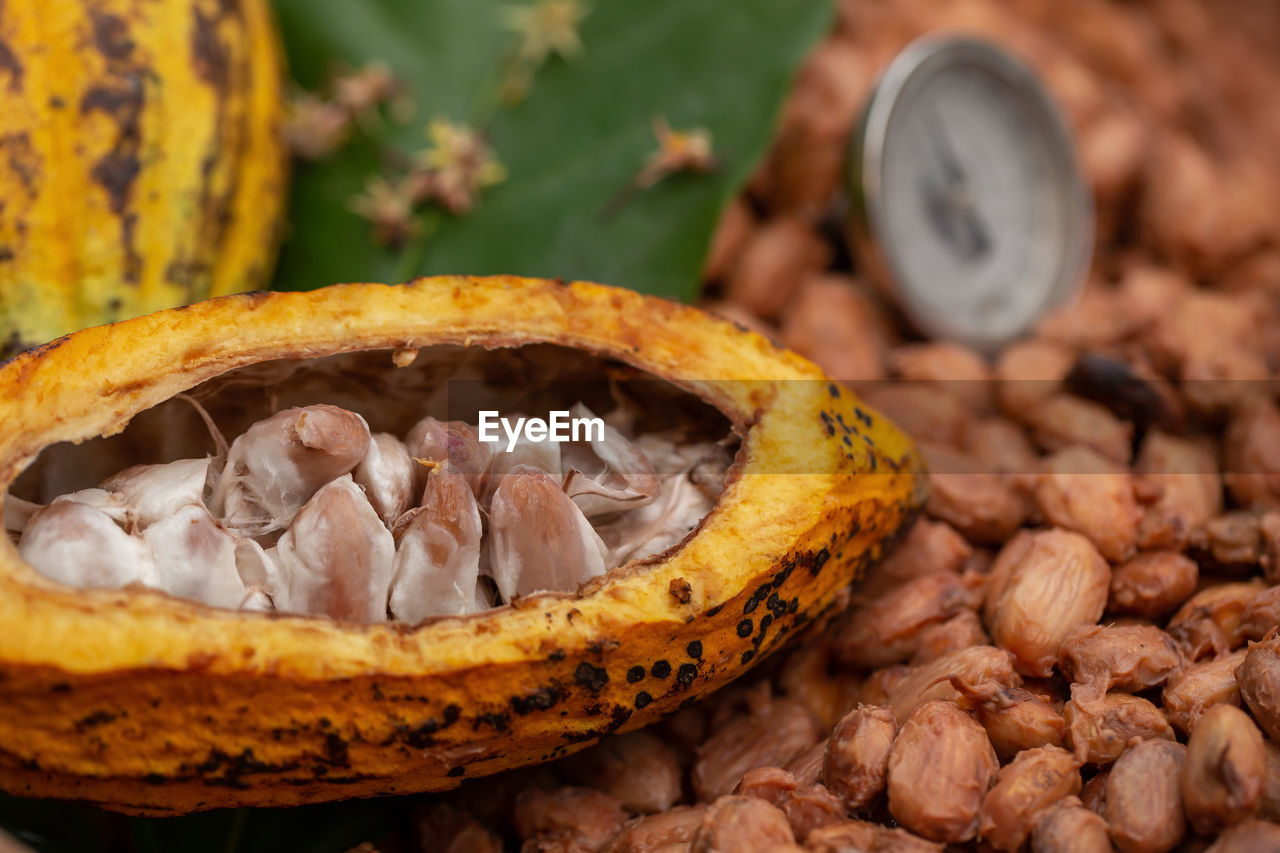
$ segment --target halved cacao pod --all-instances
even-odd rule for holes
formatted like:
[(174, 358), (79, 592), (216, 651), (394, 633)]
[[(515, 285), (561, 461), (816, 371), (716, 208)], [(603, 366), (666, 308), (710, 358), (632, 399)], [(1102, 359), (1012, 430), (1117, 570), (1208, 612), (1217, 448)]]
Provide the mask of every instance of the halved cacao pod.
[[(742, 441), (714, 508), (682, 543), (660, 554), (623, 564), (571, 594), (540, 593), (488, 612), (419, 625), (349, 625), (322, 618), (223, 611), (149, 591), (71, 589), (38, 576), (6, 539), (0, 553), (0, 788), (16, 794), (76, 798), (135, 814), (173, 814), (224, 806), (297, 804), (359, 796), (447, 789), (467, 778), (562, 756), (613, 732), (638, 728), (730, 681), (826, 610), (920, 508), (926, 489), (921, 459), (902, 433), (808, 362), (757, 335), (692, 308), (594, 284), (521, 279), (448, 277), (399, 286), (341, 285), (309, 293), (231, 296), (81, 332), (17, 357), (0, 371), (0, 474), (6, 488), (40, 455), (112, 447), (178, 393), (224, 381), (264, 365), (320, 364), (325, 357), (374, 359), (387, 376), (407, 370), (408, 354), (449, 348), (499, 358), (548, 347), (665, 381), (730, 424)], [(138, 444), (163, 457), (164, 435)], [(374, 394), (391, 395), (388, 384), (363, 376)]]
[(9, 354), (74, 330), (218, 295), (263, 287), (272, 270), (285, 193), (287, 157), (281, 133), (282, 65), (268, 0), (163, 0), (141, 3), (124, 0), (65, 0), (55, 3), (15, 0), (0, 5), (0, 198), (0, 353)]

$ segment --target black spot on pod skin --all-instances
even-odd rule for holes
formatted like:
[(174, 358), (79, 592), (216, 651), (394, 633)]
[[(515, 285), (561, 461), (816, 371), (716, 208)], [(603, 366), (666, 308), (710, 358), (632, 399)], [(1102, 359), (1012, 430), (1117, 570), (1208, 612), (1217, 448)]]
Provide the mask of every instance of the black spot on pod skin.
[(741, 664), (745, 665), (753, 659), (755, 655), (755, 649), (744, 651), (741, 657)]
[(487, 725), (500, 732), (508, 729), (510, 721), (510, 716), (505, 712), (492, 712), (479, 715), (476, 718), (473, 725), (473, 730), (478, 730), (481, 725)]
[(510, 704), (517, 715), (526, 715), (534, 711), (548, 710), (560, 701), (563, 697), (563, 692), (559, 686), (551, 685), (533, 690), (523, 696), (511, 697)]
[(687, 645), (687, 652), (690, 658), (699, 659), (702, 657), (703, 651), (702, 642), (699, 640), (694, 640)]
[(664, 679), (670, 676), (671, 672), (671, 666), (669, 662), (663, 658), (654, 663), (650, 671), (652, 676), (659, 679)]
[(585, 661), (578, 665), (574, 674), (575, 682), (593, 692), (598, 693), (609, 681), (609, 675), (605, 669), (593, 666)]
[(636, 695), (634, 702), (636, 709), (642, 709), (647, 706), (653, 701), (651, 696), (648, 692), (642, 691)]
[(749, 618), (745, 618), (737, 624), (737, 635), (741, 638), (747, 638), (752, 634), (754, 629), (753, 620)]
[(632, 714), (632, 710), (620, 705), (614, 705), (610, 713), (610, 722), (606, 728), (606, 731), (612, 732), (623, 726), (630, 718)]
[(644, 679), (646, 674), (643, 666), (636, 665), (629, 669), (626, 676), (628, 683), (636, 683)]
[(447, 772), (447, 776), (456, 778), (465, 775), (465, 767), (461, 766), (457, 766), (452, 768)]
[(676, 680), (679, 685), (686, 688), (692, 684), (696, 678), (697, 674), (697, 668), (692, 664), (685, 663), (681, 665), (677, 671)]

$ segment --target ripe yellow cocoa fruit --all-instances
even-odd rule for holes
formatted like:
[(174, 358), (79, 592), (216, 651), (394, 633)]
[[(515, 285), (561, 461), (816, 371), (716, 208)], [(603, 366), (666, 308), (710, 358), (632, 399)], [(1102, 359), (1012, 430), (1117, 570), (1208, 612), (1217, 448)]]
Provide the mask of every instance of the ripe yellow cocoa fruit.
[(140, 3), (119, 0), (44, 2), (13, 0), (0, 5), (0, 296), (0, 353), (8, 354), (83, 327), (113, 321), (205, 298), (264, 286), (274, 264), (288, 161), (280, 132), (282, 105), (281, 55), (266, 0), (162, 0)]
[[(201, 434), (199, 421), (167, 420), (192, 410), (174, 396), (189, 392), (215, 420), (255, 419), (258, 396), (274, 407), (337, 401), (365, 414), (376, 432), (399, 415), (415, 421), (443, 366), (483, 366), (497, 386), (517, 390), (552, 378), (577, 383), (587, 367), (604, 379), (624, 371), (655, 381), (733, 430), (740, 443), (713, 508), (680, 543), (657, 554), (624, 562), (572, 592), (534, 593), (488, 611), (409, 624), (354, 624), (325, 617), (221, 610), (145, 588), (77, 589), (48, 580), (24, 562), (7, 536), (0, 545), (0, 789), (19, 795), (76, 798), (130, 813), (159, 815), (238, 805), (290, 805), (351, 797), (447, 789), (468, 778), (564, 756), (612, 732), (638, 728), (730, 682), (823, 615), (919, 510), (927, 493), (922, 459), (907, 437), (815, 366), (757, 334), (687, 306), (595, 284), (509, 278), (442, 277), (401, 286), (341, 285), (311, 292), (234, 295), (84, 331), (20, 355), (0, 369), (0, 495), (63, 453), (81, 454), (54, 471), (82, 477), (81, 462), (115, 454), (112, 465), (169, 461), (186, 433)], [(572, 363), (574, 374), (556, 375), (556, 352)]]

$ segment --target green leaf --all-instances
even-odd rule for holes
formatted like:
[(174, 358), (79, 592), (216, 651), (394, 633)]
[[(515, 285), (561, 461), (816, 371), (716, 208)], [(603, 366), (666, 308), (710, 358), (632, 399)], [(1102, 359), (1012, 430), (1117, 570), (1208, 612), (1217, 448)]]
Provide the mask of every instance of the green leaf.
[[(656, 294), (693, 298), (715, 221), (767, 149), (775, 118), (797, 64), (830, 24), (831, 0), (643, 0), (596, 0), (581, 27), (584, 52), (572, 62), (553, 57), (538, 74), (528, 97), (513, 108), (496, 110), (485, 126), (487, 137), (510, 174), (505, 182), (486, 191), (476, 209), (463, 218), (444, 216), (425, 244), (395, 252), (373, 245), (368, 224), (347, 207), (367, 177), (386, 165), (388, 150), (412, 151), (425, 146), (425, 123), (435, 115), (457, 120), (483, 118), (500, 74), (501, 58), (515, 38), (500, 27), (499, 10), (517, 0), (275, 0), (293, 73), (304, 86), (317, 87), (337, 60), (353, 65), (381, 58), (409, 83), (418, 111), (410, 122), (367, 131), (333, 159), (297, 169), (290, 209), (290, 227), (275, 282), (277, 289), (309, 289), (338, 281), (393, 281), (416, 274), (509, 274), (597, 280)], [(656, 146), (650, 122), (661, 115), (676, 129), (704, 126), (711, 131), (719, 168), (711, 174), (680, 173), (630, 197), (612, 217), (605, 209), (627, 187)]]

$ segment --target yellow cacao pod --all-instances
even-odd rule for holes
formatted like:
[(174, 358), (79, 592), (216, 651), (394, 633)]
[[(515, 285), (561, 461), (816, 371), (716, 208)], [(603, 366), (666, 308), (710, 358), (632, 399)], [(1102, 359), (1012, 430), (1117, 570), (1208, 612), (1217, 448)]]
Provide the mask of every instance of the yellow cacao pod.
[[(921, 457), (905, 435), (810, 363), (763, 337), (685, 306), (593, 284), (505, 278), (437, 278), (402, 286), (344, 285), (306, 293), (240, 294), (85, 331), (16, 357), (0, 373), (0, 486), (6, 487), (38, 456), (79, 451), (79, 461), (132, 448), (123, 464), (165, 455), (152, 409), (189, 390), (213, 413), (243, 411), (249, 370), (271, 382), (265, 393), (285, 405), (341, 399), (379, 424), (378, 406), (421, 406), (422, 397), (397, 392), (399, 381), (436, 380), (439, 364), (498, 364), (505, 388), (528, 380), (520, 364), (547, 378), (549, 348), (607, 377), (625, 369), (670, 385), (731, 428), (741, 442), (712, 510), (675, 547), (618, 565), (572, 592), (539, 592), (488, 611), (407, 624), (349, 624), (321, 617), (215, 609), (144, 588), (78, 589), (55, 583), (28, 566), (7, 537), (0, 545), (0, 683), (0, 789), (19, 795), (73, 797), (135, 814), (170, 814), (237, 805), (290, 805), (356, 796), (441, 790), (478, 776), (566, 755), (612, 732), (638, 728), (731, 681), (822, 616), (921, 508), (926, 489)], [(317, 396), (316, 375), (344, 381)]]
[(286, 182), (286, 157), (281, 136), (281, 61), (267, 0), (110, 0), (10, 1), (0, 5), (0, 320), (0, 345), (9, 353), (80, 328), (264, 285), (273, 265)]

